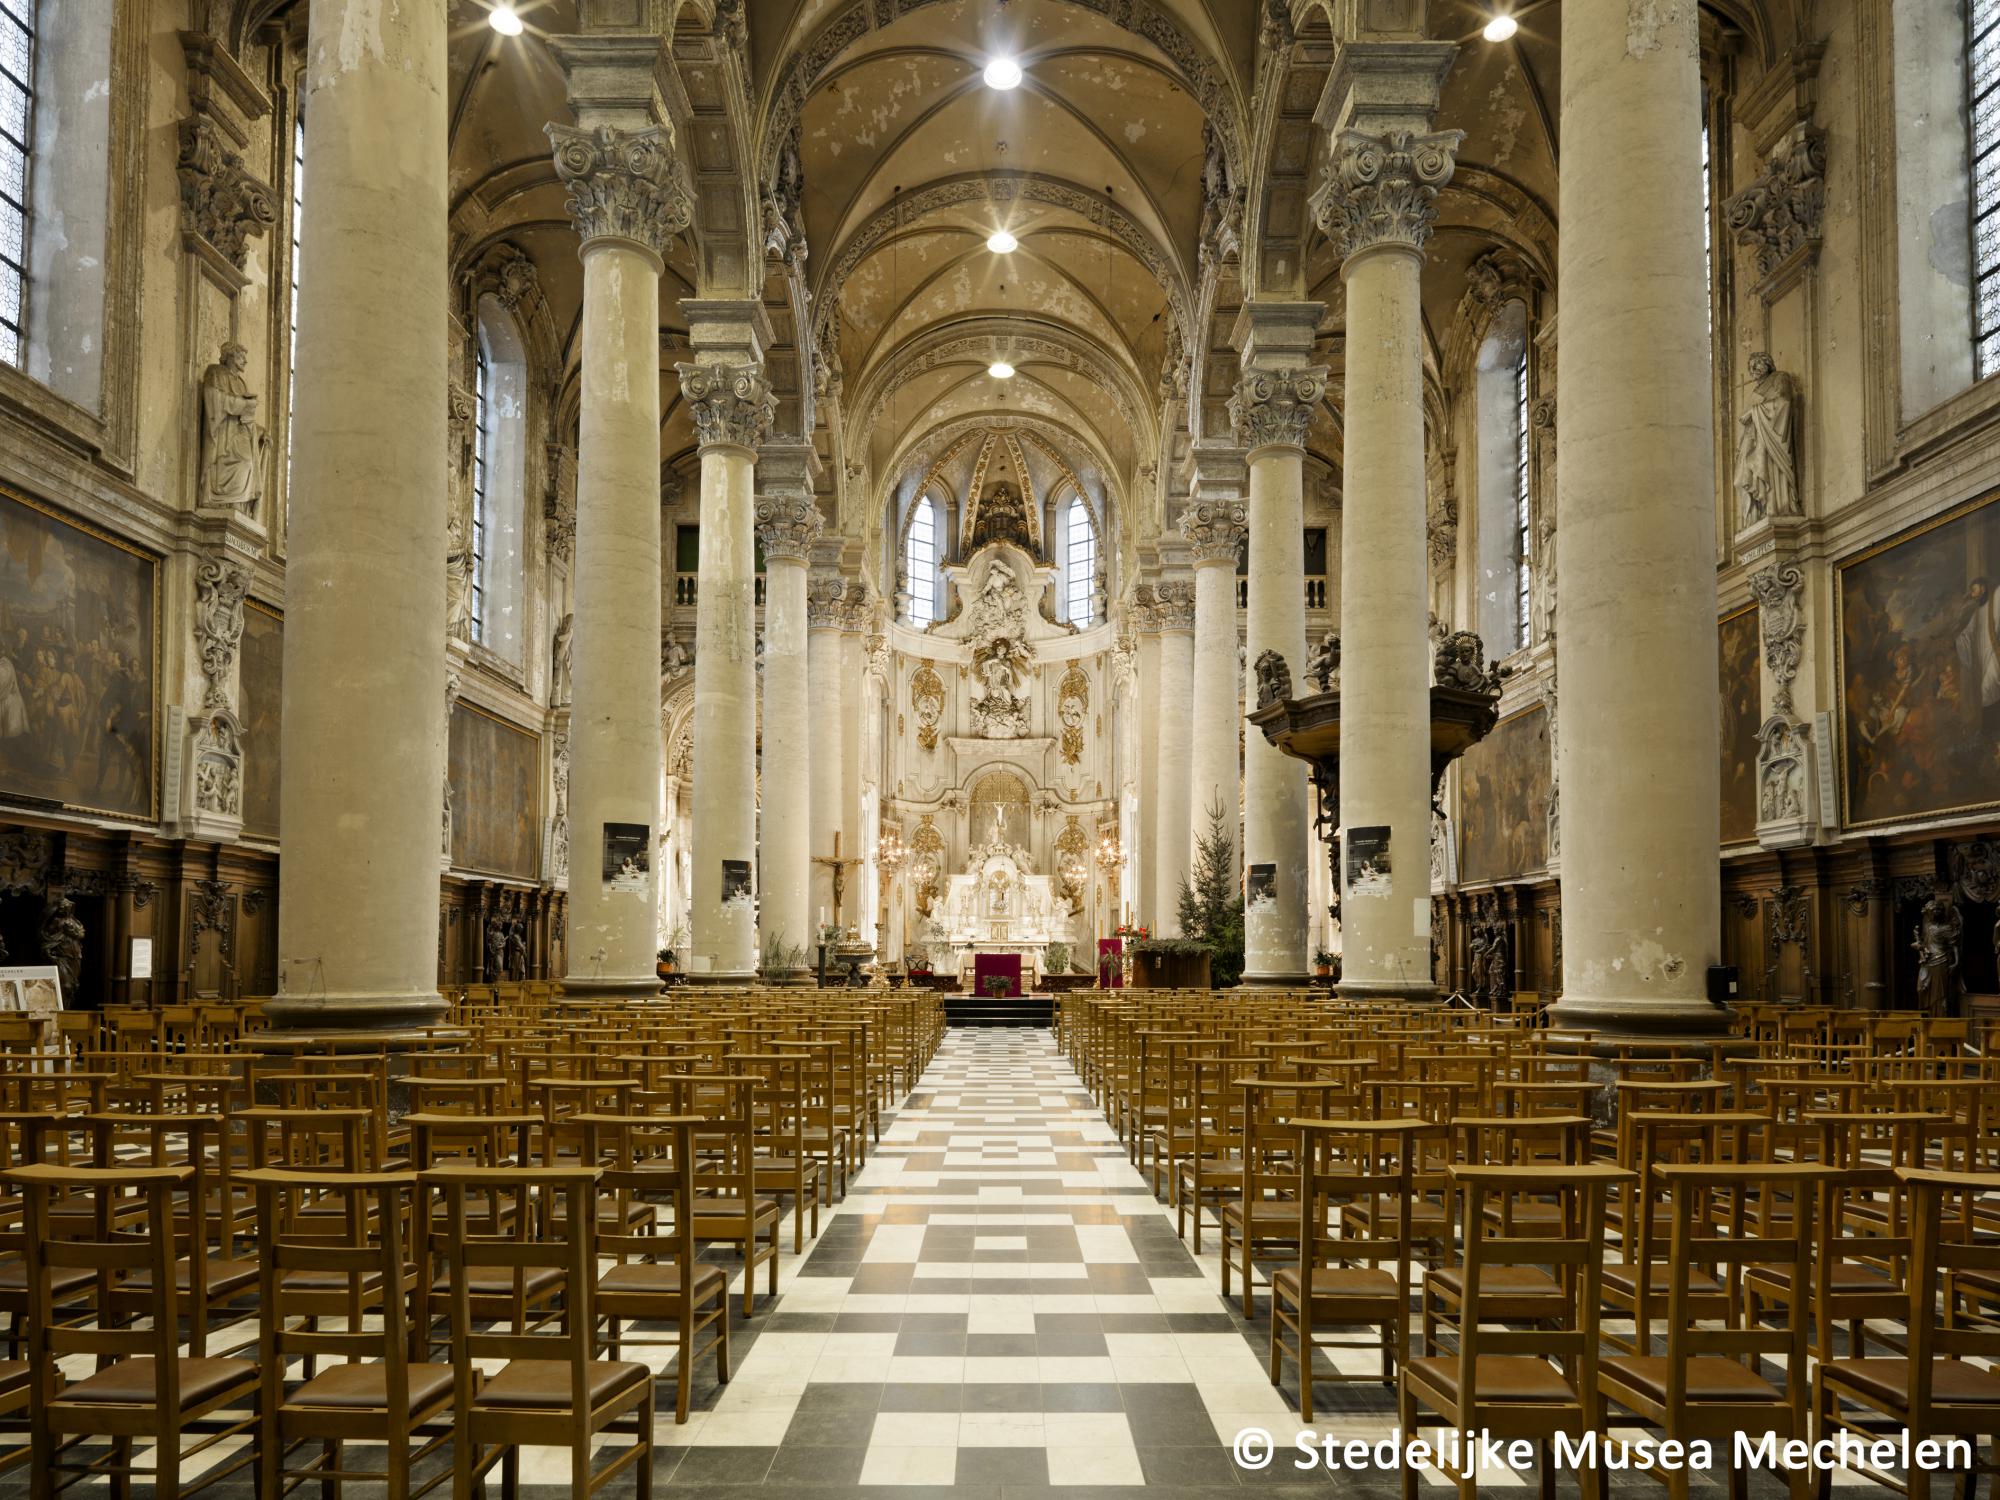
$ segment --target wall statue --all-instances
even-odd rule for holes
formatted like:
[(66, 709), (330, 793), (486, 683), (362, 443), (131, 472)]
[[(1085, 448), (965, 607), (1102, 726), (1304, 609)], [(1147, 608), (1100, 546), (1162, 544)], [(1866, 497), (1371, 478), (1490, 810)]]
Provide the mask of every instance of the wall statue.
[(980, 737), (995, 739), (1020, 738), (1029, 733), (1030, 703), (1023, 689), (1023, 674), (1033, 650), (1024, 640), (1003, 636), (992, 639), (975, 651), (973, 662), (974, 683), (972, 713)]
[(65, 891), (59, 886), (52, 886), (45, 896), (44, 914), (39, 933), (40, 946), (47, 961), (56, 967), (66, 996), (74, 994), (80, 969), (85, 931)]
[(218, 362), (208, 367), (201, 378), (202, 409), (201, 458), (197, 503), (202, 510), (252, 509), (263, 495), (270, 450), (269, 432), (257, 419), (259, 397), (251, 392), (245, 373), (249, 351), (234, 341), (223, 344)]
[(557, 625), (552, 642), (551, 684), (550, 701), (552, 706), (562, 706), (572, 702), (572, 677), (574, 613), (565, 614)]
[(1304, 676), (1322, 693), (1338, 691), (1341, 656), (1341, 643), (1338, 633), (1329, 631), (1307, 664)]
[(1935, 882), (1932, 895), (1921, 911), (1913, 945), (1918, 956), (1918, 1007), (1935, 1018), (1951, 1015), (1955, 998), (1964, 924), (1947, 882)]
[(1274, 650), (1267, 650), (1258, 657), (1255, 666), (1257, 689), (1257, 706), (1259, 710), (1287, 700), (1291, 697), (1290, 669), (1282, 654)]
[(1477, 634), (1468, 630), (1448, 634), (1437, 646), (1434, 661), (1434, 679), (1437, 686), (1496, 695), (1500, 692), (1504, 672), (1497, 662), (1488, 667), (1485, 662), (1483, 642)]
[(1533, 576), (1534, 606), (1536, 639), (1545, 642), (1554, 641), (1556, 632), (1557, 564), (1557, 536), (1555, 521), (1545, 514), (1541, 520), (1537, 534), (1538, 539), (1537, 558)]
[(662, 648), (661, 665), (662, 680), (672, 679), (691, 669), (694, 662), (693, 648), (670, 636)]
[(1792, 376), (1776, 369), (1770, 354), (1759, 352), (1750, 357), (1751, 392), (1739, 422), (1735, 482), (1741, 505), (1740, 524), (1747, 526), (1768, 517), (1801, 516), (1795, 453), (1797, 386)]

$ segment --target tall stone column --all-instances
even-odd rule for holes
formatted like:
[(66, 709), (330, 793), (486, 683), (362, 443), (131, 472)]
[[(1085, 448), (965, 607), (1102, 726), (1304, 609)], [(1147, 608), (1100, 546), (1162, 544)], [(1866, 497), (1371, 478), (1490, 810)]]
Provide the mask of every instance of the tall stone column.
[(766, 560), (765, 640), (760, 839), (762, 942), (799, 952), (796, 962), (781, 956), (767, 978), (793, 980), (803, 977), (814, 928), (809, 908), (812, 744), (814, 724), (808, 697), (808, 565), (824, 521), (812, 497), (812, 450), (804, 445), (766, 445), (758, 464), (757, 532)]
[(1156, 615), (1159, 627), (1159, 668), (1161, 713), (1159, 717), (1158, 814), (1155, 851), (1159, 933), (1168, 936), (1180, 936), (1178, 913), (1180, 891), (1190, 872), (1192, 848), (1189, 821), (1184, 811), (1189, 806), (1194, 746), (1186, 730), (1185, 709), (1175, 707), (1193, 702), (1195, 662), (1195, 585), (1190, 578), (1169, 576), (1156, 585)]
[(1237, 838), (1241, 797), (1239, 735), (1242, 718), (1236, 594), (1236, 562), (1247, 532), (1247, 513), (1240, 500), (1196, 500), (1181, 513), (1180, 529), (1191, 550), (1194, 570), (1194, 652), (1191, 715), (1192, 765), (1188, 817), (1192, 838), (1209, 831), (1211, 810), (1219, 805), (1234, 844)]
[[(1359, 48), (1334, 83), (1346, 91), (1326, 184), (1314, 205), (1320, 223), (1342, 252), (1346, 300), (1343, 516), (1341, 563), (1341, 701), (1340, 812), (1347, 857), (1341, 859), (1342, 992), (1360, 997), (1428, 999), (1435, 994), (1430, 957), (1430, 731), (1427, 508), (1422, 390), (1421, 270), (1438, 189), (1451, 178), (1460, 132), (1427, 133), (1438, 91), (1456, 49), (1449, 42)], [(1356, 882), (1351, 867), (1363, 840), (1390, 871)]]
[[(1274, 652), (1301, 683), (1306, 660), (1303, 554), (1303, 457), (1312, 411), (1324, 392), (1326, 368), (1310, 364), (1320, 303), (1252, 303), (1245, 305), (1235, 333), (1244, 371), (1230, 405), (1237, 440), (1249, 463), (1248, 500), (1249, 595), (1246, 625), (1246, 655), (1254, 682), (1260, 660)], [(1308, 864), (1312, 815), (1306, 766), (1251, 732), (1244, 750), (1245, 984), (1302, 985), (1308, 974)]]
[[(325, 0), (311, 11), (306, 89), (306, 158), (315, 204), (303, 227), (283, 681), (281, 814), (284, 842), (278, 996), (266, 1008), (277, 1027), (379, 1032), (436, 1021), (445, 1009), (437, 990), (439, 895), (437, 840), (442, 816), (447, 458), (447, 58), (443, 7), (407, 5), (390, 17), (370, 0)], [(345, 45), (365, 31), (368, 47)]]
[(1562, 579), (1556, 603), (1564, 705), (1581, 709), (1562, 723), (1564, 996), (1554, 1010), (1558, 1022), (1615, 1035), (1696, 1034), (1721, 1028), (1727, 1013), (1706, 1000), (1706, 970), (1720, 956), (1719, 747), (1711, 368), (1703, 233), (1699, 66), (1695, 6), (1658, 6), (1636, 21), (1625, 6), (1565, 5), (1562, 17), (1562, 419), (1557, 431)]
[[(809, 859), (831, 858), (835, 834), (843, 829), (842, 802), (845, 780), (843, 742), (837, 721), (841, 705), (841, 662), (844, 640), (846, 583), (837, 570), (817, 567), (810, 572), (807, 595), (809, 700), (812, 717), (818, 729), (809, 760)], [(809, 866), (808, 945), (816, 944), (819, 927), (833, 918), (833, 866), (814, 863)], [(853, 857), (852, 834), (843, 841), (841, 857)]]
[[(663, 749), (658, 717), (661, 533), (658, 491), (660, 387), (658, 364), (659, 286), (667, 246), (691, 221), (691, 198), (668, 132), (607, 84), (602, 51), (577, 51), (565, 38), (556, 44), (583, 127), (548, 126), (557, 174), (568, 189), (570, 214), (582, 241), (581, 402), (578, 458), (570, 761), (571, 864), (564, 985), (575, 994), (655, 994)], [(657, 44), (621, 48), (620, 84), (650, 82)]]
[(768, 434), (776, 402), (763, 374), (762, 355), (771, 335), (761, 303), (714, 303), (683, 300), (692, 323), (690, 342), (698, 353), (721, 346), (723, 359), (678, 365), (683, 395), (689, 403), (701, 450), (701, 519), (695, 668), (693, 870), (691, 978), (737, 983), (753, 977), (758, 962), (755, 898), (757, 701), (753, 474), (758, 446)]

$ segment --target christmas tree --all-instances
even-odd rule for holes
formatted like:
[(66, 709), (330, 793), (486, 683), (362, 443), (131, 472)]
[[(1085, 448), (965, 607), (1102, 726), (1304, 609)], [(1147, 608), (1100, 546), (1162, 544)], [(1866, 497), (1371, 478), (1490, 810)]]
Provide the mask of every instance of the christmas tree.
[(1214, 987), (1230, 987), (1239, 983), (1245, 960), (1244, 900), (1232, 837), (1219, 800), (1211, 805), (1209, 832), (1197, 836), (1191, 879), (1182, 880), (1177, 911), (1182, 937), (1204, 943), (1211, 951), (1211, 976)]

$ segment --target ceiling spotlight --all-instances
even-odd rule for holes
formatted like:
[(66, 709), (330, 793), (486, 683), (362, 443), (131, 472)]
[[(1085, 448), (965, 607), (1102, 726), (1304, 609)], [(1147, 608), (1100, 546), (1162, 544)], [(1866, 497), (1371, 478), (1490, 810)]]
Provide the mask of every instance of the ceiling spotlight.
[(1492, 43), (1504, 42), (1514, 37), (1519, 30), (1518, 21), (1511, 14), (1496, 14), (1484, 27), (1482, 33), (1485, 40)]
[(1018, 248), (1018, 239), (1007, 230), (1002, 228), (993, 232), (986, 241), (987, 249), (996, 254), (1007, 254)]
[(524, 29), (524, 23), (512, 4), (502, 3), (493, 6), (489, 13), (489, 23), (494, 30), (504, 36), (512, 37), (521, 35)]
[(1003, 380), (1011, 379), (1016, 373), (1013, 366), (1003, 360), (997, 360), (989, 366), (988, 374), (993, 378)]
[(1004, 91), (1016, 88), (1023, 81), (1023, 71), (1018, 62), (1010, 57), (995, 57), (984, 67), (983, 78), (986, 85), (994, 89)]

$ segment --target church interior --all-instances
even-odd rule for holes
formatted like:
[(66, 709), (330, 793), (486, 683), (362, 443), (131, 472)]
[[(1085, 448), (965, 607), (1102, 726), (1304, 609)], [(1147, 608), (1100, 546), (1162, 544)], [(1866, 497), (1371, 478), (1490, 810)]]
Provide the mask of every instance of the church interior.
[(451, 1494), (1062, 1496), (1498, 1492), (1768, 1496), (1975, 1486), (2000, 1458), (2000, 0), (0, 0), (0, 1493)]

